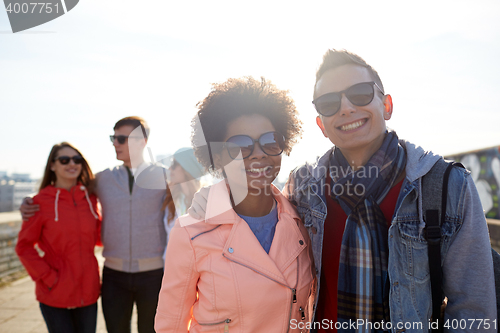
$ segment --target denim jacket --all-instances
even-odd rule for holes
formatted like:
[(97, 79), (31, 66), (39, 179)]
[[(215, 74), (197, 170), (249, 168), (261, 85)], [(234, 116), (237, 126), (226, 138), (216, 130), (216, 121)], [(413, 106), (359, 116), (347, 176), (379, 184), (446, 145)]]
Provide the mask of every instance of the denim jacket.
[[(462, 332), (497, 332), (495, 287), (488, 229), (477, 191), (468, 171), (461, 168), (453, 168), (449, 180), (445, 223), (441, 228), (442, 237), (441, 246), (441, 260), (443, 272), (443, 293), (449, 299), (445, 312), (445, 331)], [(432, 308), (427, 246), (423, 231), (425, 224), (423, 217), (421, 182), (422, 178), (441, 157), (405, 141), (400, 141), (407, 154), (406, 174), (397, 202), (391, 225), (388, 231), (388, 273), (390, 284), (390, 293), (389, 300), (392, 332), (428, 332)], [(306, 164), (292, 171), (283, 192), (296, 207), (310, 235), (317, 276), (316, 296), (314, 310), (316, 309), (320, 285), (324, 224), (327, 213), (325, 183), (332, 148), (313, 165)]]

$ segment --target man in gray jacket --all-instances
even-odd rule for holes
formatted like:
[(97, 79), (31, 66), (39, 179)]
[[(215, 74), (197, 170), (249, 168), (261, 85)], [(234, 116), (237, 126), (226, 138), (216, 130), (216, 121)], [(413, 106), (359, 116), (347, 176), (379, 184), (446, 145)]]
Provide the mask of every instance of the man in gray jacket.
[[(163, 271), (162, 255), (166, 245), (166, 234), (164, 229), (162, 204), (166, 193), (165, 181), (162, 168), (144, 162), (142, 155), (149, 135), (149, 129), (145, 121), (139, 117), (127, 117), (118, 121), (114, 128), (114, 134), (111, 139), (115, 148), (117, 160), (123, 161), (123, 165), (108, 169), (96, 174), (96, 193), (101, 203), (103, 216), (102, 231), (103, 255), (105, 259), (103, 272), (102, 295), (102, 306), (108, 332), (113, 333), (130, 332), (130, 323), (133, 305), (135, 301), (138, 312), (138, 333), (154, 332), (154, 319)], [(139, 186), (142, 184), (156, 184), (160, 186)]]
[[(114, 146), (117, 160), (123, 161), (123, 164), (97, 173), (95, 190), (102, 207), (102, 231), (103, 255), (105, 259), (102, 280), (102, 306), (108, 333), (126, 333), (131, 331), (131, 318), (134, 302), (137, 307), (139, 333), (154, 333), (154, 320), (163, 272), (163, 255), (166, 244), (166, 234), (164, 226), (162, 205), (166, 194), (166, 182), (162, 168), (145, 162), (142, 157), (149, 133), (149, 127), (143, 118), (133, 116), (121, 119), (114, 125), (114, 135), (110, 136)], [(38, 205), (29, 205), (29, 199), (20, 207), (25, 221), (38, 209)]]

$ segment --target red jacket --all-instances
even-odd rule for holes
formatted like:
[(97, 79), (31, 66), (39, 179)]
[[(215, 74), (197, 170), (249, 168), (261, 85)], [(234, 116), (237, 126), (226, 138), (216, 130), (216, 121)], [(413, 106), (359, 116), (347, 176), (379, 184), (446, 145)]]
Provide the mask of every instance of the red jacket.
[[(97, 199), (95, 195), (88, 195), (86, 188), (79, 184), (69, 190), (49, 186), (43, 189), (34, 198), (34, 203), (40, 205), (40, 210), (28, 221), (23, 222), (16, 246), (16, 251), (21, 261), (32, 278), (36, 283), (36, 295), (38, 301), (49, 306), (63, 308), (87, 306), (96, 302), (100, 293), (100, 284), (98, 263), (94, 254), (94, 246), (100, 243), (100, 234), (101, 220), (97, 210)], [(35, 243), (44, 253), (43, 258), (34, 247)]]

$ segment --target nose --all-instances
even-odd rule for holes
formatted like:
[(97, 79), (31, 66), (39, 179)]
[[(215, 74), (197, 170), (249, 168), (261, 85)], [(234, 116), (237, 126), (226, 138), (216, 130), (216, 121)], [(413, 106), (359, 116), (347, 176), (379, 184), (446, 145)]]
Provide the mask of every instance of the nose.
[(251, 155), (248, 157), (251, 159), (259, 159), (267, 156), (267, 154), (263, 152), (262, 148), (258, 142), (254, 142), (254, 148)]
[(349, 100), (344, 93), (342, 95), (340, 108), (339, 113), (341, 115), (346, 115), (350, 113), (352, 113), (356, 111), (355, 107)]

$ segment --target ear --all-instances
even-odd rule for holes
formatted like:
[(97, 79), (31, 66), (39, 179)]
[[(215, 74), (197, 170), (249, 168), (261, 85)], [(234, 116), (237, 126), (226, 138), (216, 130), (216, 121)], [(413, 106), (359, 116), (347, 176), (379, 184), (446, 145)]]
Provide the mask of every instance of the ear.
[(316, 123), (321, 130), (324, 136), (328, 138), (328, 135), (326, 134), (324, 125), (320, 116), (317, 116), (316, 119)]
[(384, 119), (387, 120), (391, 119), (393, 111), (393, 104), (391, 95), (388, 94), (384, 96)]
[(55, 171), (55, 167), (53, 162), (51, 162), (50, 165), (50, 170), (54, 172)]

